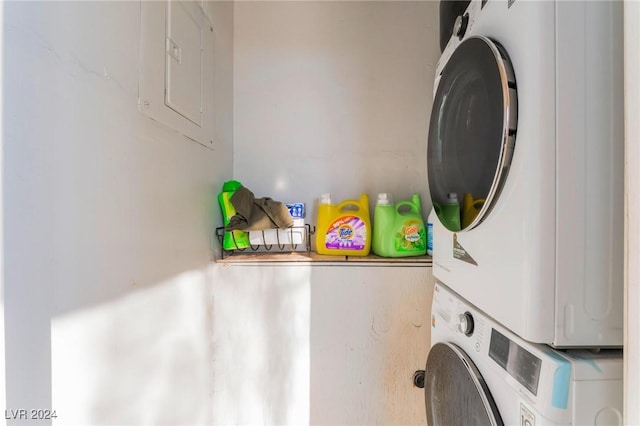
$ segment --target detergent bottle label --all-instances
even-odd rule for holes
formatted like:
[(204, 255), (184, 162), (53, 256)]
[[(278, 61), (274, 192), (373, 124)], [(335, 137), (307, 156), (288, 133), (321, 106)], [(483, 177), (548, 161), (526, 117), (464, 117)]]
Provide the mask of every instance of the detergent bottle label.
[(400, 231), (396, 233), (395, 242), (395, 249), (400, 252), (413, 251), (421, 251), (425, 250), (426, 246), (425, 230), (423, 226), (419, 221), (413, 220), (409, 220), (404, 222)]
[(364, 250), (366, 246), (366, 240), (367, 236), (365, 223), (359, 217), (353, 216), (342, 216), (334, 221), (329, 227), (325, 239), (325, 245), (327, 249), (358, 250)]

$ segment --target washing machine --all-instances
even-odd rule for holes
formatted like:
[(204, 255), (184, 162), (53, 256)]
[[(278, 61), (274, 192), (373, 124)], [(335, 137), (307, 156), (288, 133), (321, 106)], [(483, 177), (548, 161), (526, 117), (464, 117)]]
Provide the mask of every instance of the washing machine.
[(584, 349), (556, 350), (547, 345), (526, 342), (496, 322), (442, 284), (436, 284), (432, 306), (431, 348), (427, 358), (424, 383), (427, 421), (431, 425), (528, 425), (621, 425), (623, 409), (623, 363), (621, 350), (610, 349), (593, 352)]
[(437, 65), (428, 144), (428, 178), (430, 195), (438, 218), (433, 225), (433, 275), (438, 279), (525, 340), (561, 348), (578, 347), (620, 347), (623, 343), (623, 96), (622, 1), (576, 1), (472, 0), (464, 14), (457, 19), (452, 35)]

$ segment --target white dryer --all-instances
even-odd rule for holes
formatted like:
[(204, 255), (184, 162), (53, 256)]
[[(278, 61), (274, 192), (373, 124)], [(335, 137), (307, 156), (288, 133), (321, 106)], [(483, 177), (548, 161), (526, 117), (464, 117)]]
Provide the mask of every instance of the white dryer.
[(594, 354), (584, 349), (559, 351), (545, 345), (528, 343), (513, 334), (441, 284), (436, 284), (432, 307), (431, 349), (427, 359), (424, 382), (427, 423), (431, 425), (529, 425), (621, 425), (623, 408), (623, 363), (621, 350), (604, 350)]
[[(433, 272), (435, 277), (524, 339), (563, 348), (621, 346), (623, 342), (623, 91), (622, 1), (578, 1), (472, 0), (464, 16), (458, 19), (454, 32), (437, 66), (428, 145), (428, 174), (430, 195), (440, 214), (433, 227)], [(456, 193), (459, 207), (448, 201)]]

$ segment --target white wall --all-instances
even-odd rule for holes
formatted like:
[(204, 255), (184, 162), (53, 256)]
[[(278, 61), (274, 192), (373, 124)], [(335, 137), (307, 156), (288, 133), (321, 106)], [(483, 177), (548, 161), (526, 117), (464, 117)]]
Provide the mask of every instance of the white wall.
[[(361, 192), (369, 193), (372, 206), (377, 192), (391, 192), (398, 201), (418, 192), (423, 198), (423, 208), (429, 208), (426, 172), (426, 146), (435, 64), (439, 56), (438, 2), (369, 1), (243, 2), (235, 4), (234, 37), (234, 176), (260, 197), (267, 196), (284, 202), (297, 201), (307, 203), (307, 223), (315, 224), (314, 204), (321, 193), (331, 192), (336, 201), (358, 197)], [(420, 424), (425, 421), (424, 393), (411, 385), (413, 371), (424, 368), (429, 341), (429, 302), (433, 283), (429, 268), (329, 266), (231, 266), (216, 271), (215, 324), (216, 347), (214, 413), (217, 424)], [(301, 389), (297, 397), (291, 391)]]
[(310, 397), (311, 402), (310, 423), (316, 425), (426, 425), (425, 391), (414, 386), (412, 379), (416, 370), (424, 370), (430, 345), (431, 325), (431, 304), (434, 282), (431, 267), (419, 266), (377, 265), (377, 266), (313, 268), (311, 285), (311, 317), (310, 350), (311, 354)]
[(140, 114), (137, 109), (140, 14), (140, 2), (6, 2), (4, 8), (3, 202), (7, 409), (56, 409), (57, 424), (113, 424), (206, 423), (211, 421), (212, 367), (212, 280), (210, 238), (212, 228), (221, 222), (215, 197), (223, 181), (232, 175), (233, 3), (215, 2), (207, 5), (216, 31), (215, 61), (216, 151), (202, 147)]
[(215, 388), (213, 404), (215, 424), (320, 425), (425, 425), (424, 391), (412, 385), (414, 371), (424, 369), (430, 341), (430, 304), (433, 288), (432, 269), (424, 266), (371, 265), (365, 266), (330, 266), (306, 263), (297, 265), (253, 266), (230, 264), (216, 268), (215, 307), (215, 357), (214, 366)]
[[(4, 210), (0, 204), (0, 406), (4, 406), (6, 399), (6, 378), (5, 345), (4, 296), (5, 281), (4, 276), (4, 222), (3, 218)], [(0, 7), (0, 51), (4, 51), (4, 33), (3, 29), (4, 15), (4, 8)], [(3, 150), (0, 148), (0, 199), (2, 199), (3, 187), (3, 169), (2, 165)], [(0, 130), (3, 126), (3, 112), (4, 104), (0, 100)], [(3, 75), (4, 71), (2, 64), (2, 56), (0, 56), (0, 81), (4, 81)], [(4, 99), (4, 85), (0, 83), (0, 99)], [(0, 425), (5, 425), (7, 420), (1, 419)]]
[(215, 269), (214, 313), (214, 390), (212, 410), (214, 423), (218, 425), (309, 425), (310, 395), (310, 369), (311, 268), (308, 264), (299, 266), (270, 266), (222, 265)]
[(377, 192), (391, 192), (396, 199), (407, 199), (414, 191), (422, 195), (424, 209), (429, 208), (426, 171), (426, 147), (435, 63), (439, 55), (438, 26), (438, 3), (431, 1), (366, 1), (246, 2), (236, 3), (234, 41), (234, 175), (259, 197), (268, 196), (281, 201), (301, 201), (307, 203), (309, 214), (307, 221), (315, 224), (314, 204), (321, 193), (331, 192), (337, 201), (358, 197), (361, 192), (368, 192), (372, 206)]
[(634, 425), (640, 424), (640, 123), (637, 118), (640, 114), (640, 53), (637, 48), (640, 43), (640, 31), (637, 26), (640, 15), (640, 2), (625, 2), (625, 127), (625, 188), (625, 283), (626, 287), (625, 298), (625, 411), (625, 424)]

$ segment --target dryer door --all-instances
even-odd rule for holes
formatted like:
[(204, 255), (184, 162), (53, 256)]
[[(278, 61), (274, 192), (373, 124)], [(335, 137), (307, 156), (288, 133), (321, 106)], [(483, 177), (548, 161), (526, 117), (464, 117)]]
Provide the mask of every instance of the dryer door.
[[(497, 43), (483, 36), (472, 36), (463, 41), (452, 54), (440, 74), (435, 95), (430, 119), (428, 149), (428, 177), (430, 194), (435, 209), (443, 225), (452, 231), (469, 230), (481, 223), (487, 216), (496, 202), (506, 178), (514, 149), (517, 120), (517, 95), (515, 78), (511, 64), (505, 50)], [(455, 198), (450, 194), (456, 194), (458, 207), (451, 201)]]
[(438, 343), (431, 348), (428, 357), (425, 372), (425, 399), (427, 415), (427, 424), (436, 426), (445, 425), (449, 426), (460, 425), (504, 425), (494, 401), (484, 380), (470, 358), (456, 345), (448, 343)]

